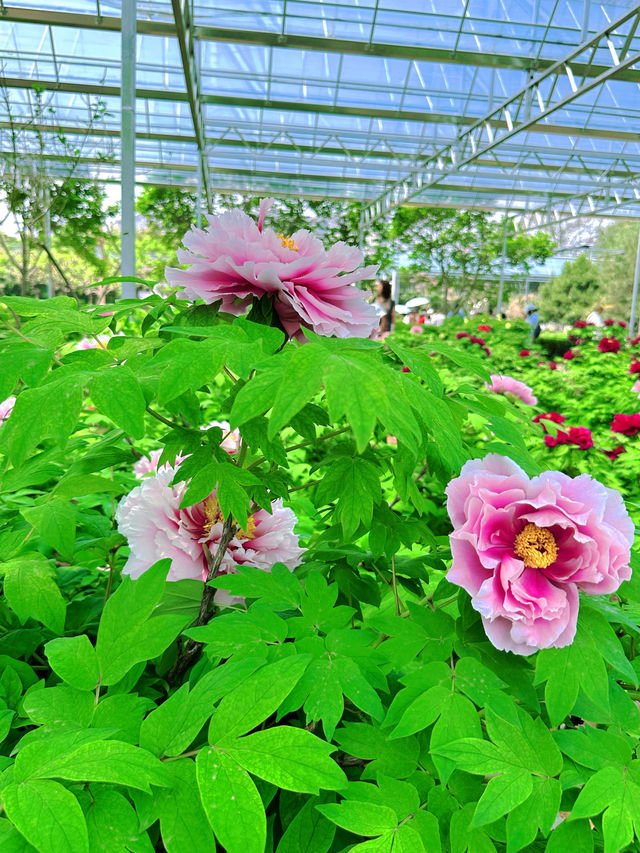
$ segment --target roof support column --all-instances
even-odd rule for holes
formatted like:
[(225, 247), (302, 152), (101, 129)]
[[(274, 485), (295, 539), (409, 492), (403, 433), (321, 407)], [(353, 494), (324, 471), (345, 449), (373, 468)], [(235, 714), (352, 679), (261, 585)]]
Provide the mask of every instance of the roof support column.
[[(122, 8), (121, 55), (121, 276), (134, 276), (136, 271), (135, 256), (135, 89), (136, 67), (136, 0), (123, 0)], [(135, 298), (137, 294), (135, 282), (122, 282), (121, 298)]]
[(631, 311), (629, 323), (629, 335), (634, 337), (637, 333), (635, 329), (638, 292), (640, 281), (640, 229), (639, 227), (638, 238), (637, 252), (634, 279), (632, 297)]

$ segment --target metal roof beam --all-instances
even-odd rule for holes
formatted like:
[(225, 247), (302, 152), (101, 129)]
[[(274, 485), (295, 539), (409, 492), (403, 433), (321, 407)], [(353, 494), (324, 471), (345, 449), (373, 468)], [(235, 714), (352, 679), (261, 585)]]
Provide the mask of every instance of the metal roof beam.
[[(553, 66), (555, 60), (531, 56), (444, 48), (350, 39), (330, 38), (266, 31), (206, 26), (193, 26), (193, 37), (197, 39), (247, 45), (268, 46), (344, 54), (374, 56), (412, 60), (521, 70), (528, 72), (538, 72)], [(116, 16), (54, 11), (3, 5), (0, 19), (18, 22), (46, 24), (84, 29), (120, 30), (120, 18)], [(138, 18), (138, 33), (165, 36), (176, 36), (176, 26), (171, 22)], [(577, 62), (572, 69), (579, 76), (598, 76), (606, 70), (606, 66)], [(620, 72), (619, 79), (640, 83), (640, 71), (628, 67)]]
[(212, 201), (210, 187), (209, 165), (207, 155), (203, 113), (202, 115), (200, 77), (192, 26), (189, 0), (172, 0), (172, 5), (176, 27), (176, 32), (179, 43), (187, 94), (199, 153), (202, 182), (204, 189), (208, 212), (212, 211)]
[[(574, 70), (574, 62), (585, 53), (593, 56), (601, 44), (606, 45), (613, 36), (626, 37), (625, 25), (632, 30), (640, 18), (640, 4), (635, 9), (623, 15), (602, 31), (570, 52), (567, 56), (542, 73), (532, 77), (526, 85), (459, 134), (453, 142), (442, 147), (429, 157), (426, 162), (392, 185), (372, 203), (362, 209), (361, 227), (363, 231), (372, 222), (453, 174), (457, 173), (477, 159), (523, 131), (534, 128), (539, 122), (544, 132), (547, 117), (617, 75), (622, 70), (640, 62), (640, 52), (628, 53), (623, 62), (612, 59), (610, 67), (596, 77), (584, 77), (578, 84)], [(563, 95), (559, 81), (567, 78), (570, 92)], [(531, 95), (535, 95), (537, 106), (531, 103)]]
[[(471, 116), (365, 107), (334, 106), (328, 103), (272, 100), (224, 95), (201, 94), (200, 103), (242, 107), (249, 109), (328, 114), (427, 124), (444, 124), (456, 127), (474, 128), (479, 120)], [(100, 95), (106, 97), (120, 97), (120, 90), (118, 86), (37, 79), (20, 77), (5, 77), (2, 81), (3, 86), (10, 88), (31, 88), (36, 85), (50, 91)], [(529, 126), (530, 131), (553, 135), (573, 136), (638, 142), (638, 132), (604, 128), (587, 128), (575, 126), (538, 123), (536, 117)], [(135, 97), (142, 99), (187, 102), (189, 98), (185, 92), (172, 90), (137, 88)], [(495, 130), (508, 130), (507, 120), (494, 119), (492, 125)]]

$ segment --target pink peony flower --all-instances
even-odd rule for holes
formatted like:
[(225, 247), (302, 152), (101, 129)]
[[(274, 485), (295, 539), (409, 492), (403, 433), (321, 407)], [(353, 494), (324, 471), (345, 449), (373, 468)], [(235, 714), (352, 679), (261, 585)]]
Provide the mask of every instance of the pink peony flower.
[(228, 421), (217, 421), (215, 420), (201, 428), (206, 430), (211, 427), (218, 427), (222, 430), (223, 436), (220, 447), (230, 454), (234, 454), (238, 452), (240, 446), (241, 440), (240, 432), (238, 428), (232, 430)]
[(423, 327), (420, 325), (414, 325), (409, 330), (411, 334), (422, 334), (424, 331)]
[(378, 266), (360, 267), (364, 256), (361, 250), (339, 241), (326, 252), (320, 240), (306, 230), (299, 230), (287, 237), (263, 226), (264, 217), (272, 203), (272, 199), (262, 199), (257, 223), (241, 210), (233, 210), (217, 216), (207, 216), (208, 226), (204, 230), (193, 227), (182, 240), (186, 248), (177, 250), (179, 263), (191, 265), (188, 270), (167, 268), (166, 276), (168, 283), (184, 287), (184, 299), (203, 299), (207, 303), (221, 302), (221, 310), (234, 315), (245, 314), (251, 306), (253, 297), (275, 296), (274, 307), (288, 335), (303, 339), (302, 328), (308, 328), (323, 336), (347, 337), (351, 336), (368, 337), (377, 330), (379, 321), (375, 307), (365, 301), (363, 293), (353, 286), (356, 282), (373, 278)]
[(75, 345), (74, 349), (78, 350), (99, 349), (106, 349), (108, 343), (112, 336), (110, 335), (99, 335), (93, 339), (85, 336)]
[[(223, 518), (214, 492), (204, 500), (193, 506), (181, 510), (180, 505), (187, 487), (186, 483), (171, 484), (177, 469), (165, 465), (152, 476), (147, 477), (120, 502), (116, 514), (119, 531), (128, 539), (131, 552), (122, 572), (136, 579), (158, 560), (169, 557), (172, 561), (167, 580), (196, 579), (205, 581), (208, 569), (203, 547), (205, 543), (214, 554), (223, 530)], [(282, 562), (292, 570), (299, 564), (303, 553), (293, 529), (298, 520), (290, 508), (283, 508), (281, 499), (272, 503), (270, 513), (263, 509), (257, 510), (249, 518), (246, 530), (238, 530), (223, 558), (220, 573), (234, 572), (239, 565), (247, 564), (268, 571), (277, 562)], [(224, 591), (216, 601), (229, 600)]]
[(16, 400), (16, 396), (10, 396), (0, 403), (0, 425), (9, 418), (13, 410)]
[(548, 471), (531, 479), (510, 459), (492, 453), (483, 459), (473, 459), (464, 465), (460, 475), (447, 485), (447, 509), (454, 528), (450, 538), (453, 560), (446, 579), (464, 588), (471, 596), (472, 606), (480, 613), (487, 636), (496, 648), (528, 656), (540, 648), (561, 647), (571, 643), (575, 634), (579, 606), (578, 589), (588, 594), (609, 594), (632, 575), (628, 563), (635, 530), (620, 495), (585, 474), (572, 478), (558, 471)]
[(577, 353), (570, 349), (569, 350), (565, 352), (562, 356), (563, 359), (568, 360), (572, 360), (576, 357)]
[(640, 395), (640, 380), (638, 380), (631, 386), (631, 391), (639, 395)]
[(528, 405), (536, 405), (538, 401), (534, 395), (531, 387), (520, 381), (510, 376), (506, 375), (491, 374), (491, 384), (485, 383), (488, 390), (500, 394), (509, 394)]
[(636, 413), (631, 415), (623, 414), (615, 414), (613, 420), (610, 425), (612, 431), (618, 433), (630, 436), (640, 433), (640, 413)]

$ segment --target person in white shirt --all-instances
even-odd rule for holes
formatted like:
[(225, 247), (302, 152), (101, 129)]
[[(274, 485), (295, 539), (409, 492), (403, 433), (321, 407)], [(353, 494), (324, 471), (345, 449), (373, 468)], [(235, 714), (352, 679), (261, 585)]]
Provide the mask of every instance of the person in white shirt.
[(603, 308), (601, 305), (597, 305), (590, 314), (586, 317), (586, 322), (592, 324), (597, 327), (604, 327), (604, 322), (601, 315)]

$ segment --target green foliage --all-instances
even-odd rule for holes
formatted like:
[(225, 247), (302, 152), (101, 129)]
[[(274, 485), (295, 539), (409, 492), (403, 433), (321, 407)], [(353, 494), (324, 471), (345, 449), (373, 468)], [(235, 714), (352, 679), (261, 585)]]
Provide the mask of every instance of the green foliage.
[[(616, 469), (599, 449), (547, 448), (526, 407), (485, 391), (490, 372), (512, 372), (534, 384), (542, 407), (575, 416), (585, 409), (603, 437), (610, 412), (602, 387), (622, 402), (629, 352), (601, 354), (594, 340), (584, 342), (583, 363), (562, 365), (567, 389), (560, 403), (561, 385), (517, 354), (528, 330), (492, 322), (489, 357), (449, 325), (412, 336), (403, 327), (385, 341), (325, 339), (309, 333), (307, 342), (286, 341), (263, 303), (249, 319), (218, 315), (217, 307), (181, 306), (153, 295), (104, 319), (64, 296), (46, 302), (10, 297), (0, 308), (0, 389), (18, 400), (0, 431), (2, 461), (0, 651), (0, 849), (9, 853), (92, 853), (96, 851), (203, 853), (217, 848), (234, 853), (494, 853), (637, 850), (640, 836), (640, 789), (637, 643), (640, 589), (635, 577), (613, 595), (582, 600), (575, 643), (522, 658), (492, 648), (468, 596), (445, 579), (451, 559), (444, 488), (465, 461), (491, 451), (512, 457), (533, 474), (547, 467), (593, 472), (607, 486), (627, 488), (635, 520), (640, 455), (628, 437), (629, 466)], [(150, 565), (137, 580), (122, 574), (129, 548), (116, 526), (117, 501), (140, 484), (131, 472), (135, 460), (160, 448), (162, 465), (184, 455), (175, 489), (186, 509), (216, 493), (218, 510), (250, 550), (252, 514), (280, 498), (296, 512), (304, 559), (295, 572), (276, 562), (268, 572), (248, 562), (233, 573), (213, 572), (206, 587), (199, 578), (168, 582), (169, 556)], [(323, 209), (282, 205), (283, 230)], [(94, 350), (75, 350), (78, 338), (107, 333), (124, 332)], [(241, 445), (226, 453), (224, 420), (242, 433)]]
[(542, 284), (539, 291), (537, 303), (542, 316), (546, 322), (567, 323), (571, 324), (579, 320), (585, 320), (601, 297), (601, 285), (598, 267), (583, 253), (574, 260), (566, 263), (560, 275)]

